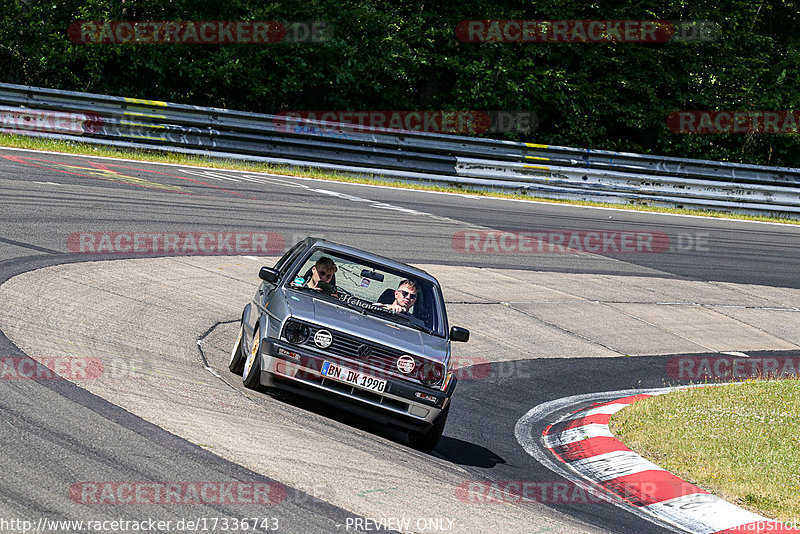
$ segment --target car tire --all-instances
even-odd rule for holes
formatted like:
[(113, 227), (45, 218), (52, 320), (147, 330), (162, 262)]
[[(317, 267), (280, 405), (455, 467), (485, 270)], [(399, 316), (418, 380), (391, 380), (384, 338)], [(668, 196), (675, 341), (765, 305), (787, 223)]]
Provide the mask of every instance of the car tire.
[(240, 324), (239, 333), (233, 349), (231, 355), (228, 367), (231, 372), (236, 374), (241, 375), (243, 370), (245, 357), (242, 354), (242, 345), (244, 334), (244, 325)]
[(434, 422), (432, 426), (429, 430), (421, 432), (409, 431), (409, 442), (412, 447), (420, 451), (429, 452), (435, 449), (442, 435), (450, 409), (450, 404), (440, 413), (440, 414)]
[(257, 326), (254, 333), (252, 345), (247, 358), (243, 363), (243, 384), (246, 388), (258, 391), (262, 391), (264, 389), (260, 382), (261, 368), (261, 347), (262, 349), (260, 330), (259, 326)]

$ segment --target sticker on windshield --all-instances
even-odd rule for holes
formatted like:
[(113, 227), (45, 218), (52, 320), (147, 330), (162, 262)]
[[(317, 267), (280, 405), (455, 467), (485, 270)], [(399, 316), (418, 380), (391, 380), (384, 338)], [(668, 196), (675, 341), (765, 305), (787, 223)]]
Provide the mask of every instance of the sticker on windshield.
[(361, 287), (366, 288), (370, 285), (370, 280), (367, 278), (362, 278), (362, 280), (360, 284)]

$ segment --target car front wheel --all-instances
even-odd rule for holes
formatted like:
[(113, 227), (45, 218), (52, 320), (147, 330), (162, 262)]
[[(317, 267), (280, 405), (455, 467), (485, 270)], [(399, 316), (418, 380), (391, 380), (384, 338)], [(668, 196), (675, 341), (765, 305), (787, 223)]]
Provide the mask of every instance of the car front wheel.
[(263, 388), (260, 382), (261, 368), (261, 341), (260, 328), (257, 326), (255, 330), (251, 349), (248, 354), (243, 366), (243, 384), (246, 388), (261, 391)]
[(450, 404), (449, 404), (439, 415), (430, 429), (426, 431), (422, 432), (409, 431), (409, 444), (414, 448), (425, 452), (429, 452), (433, 450), (439, 442), (443, 432), (449, 412)]
[(228, 366), (230, 371), (236, 374), (242, 374), (245, 359), (242, 353), (242, 343), (244, 335), (244, 327), (241, 323), (239, 330), (238, 336), (233, 348)]

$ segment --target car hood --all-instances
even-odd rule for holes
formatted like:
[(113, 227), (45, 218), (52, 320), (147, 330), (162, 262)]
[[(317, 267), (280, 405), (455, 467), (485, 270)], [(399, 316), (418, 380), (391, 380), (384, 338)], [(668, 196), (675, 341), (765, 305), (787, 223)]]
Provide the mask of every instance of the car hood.
[(369, 340), (377, 344), (389, 346), (398, 350), (424, 356), (435, 361), (444, 362), (448, 354), (448, 340), (372, 315), (360, 313), (353, 309), (302, 293), (284, 289), (289, 310), (292, 317)]

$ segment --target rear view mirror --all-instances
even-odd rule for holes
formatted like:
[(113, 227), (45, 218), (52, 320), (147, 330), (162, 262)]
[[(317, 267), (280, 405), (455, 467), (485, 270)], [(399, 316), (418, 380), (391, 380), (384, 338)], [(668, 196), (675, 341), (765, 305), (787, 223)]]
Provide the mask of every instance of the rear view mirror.
[(265, 266), (261, 268), (259, 274), (259, 278), (269, 283), (273, 283), (273, 284), (277, 282), (280, 276), (278, 271), (274, 269)]
[(384, 281), (384, 274), (380, 273), (366, 269), (362, 269), (361, 273), (361, 277), (370, 279), (375, 281), (382, 282)]
[(470, 334), (469, 330), (457, 326), (453, 326), (450, 331), (450, 337), (451, 341), (460, 342), (468, 342)]

